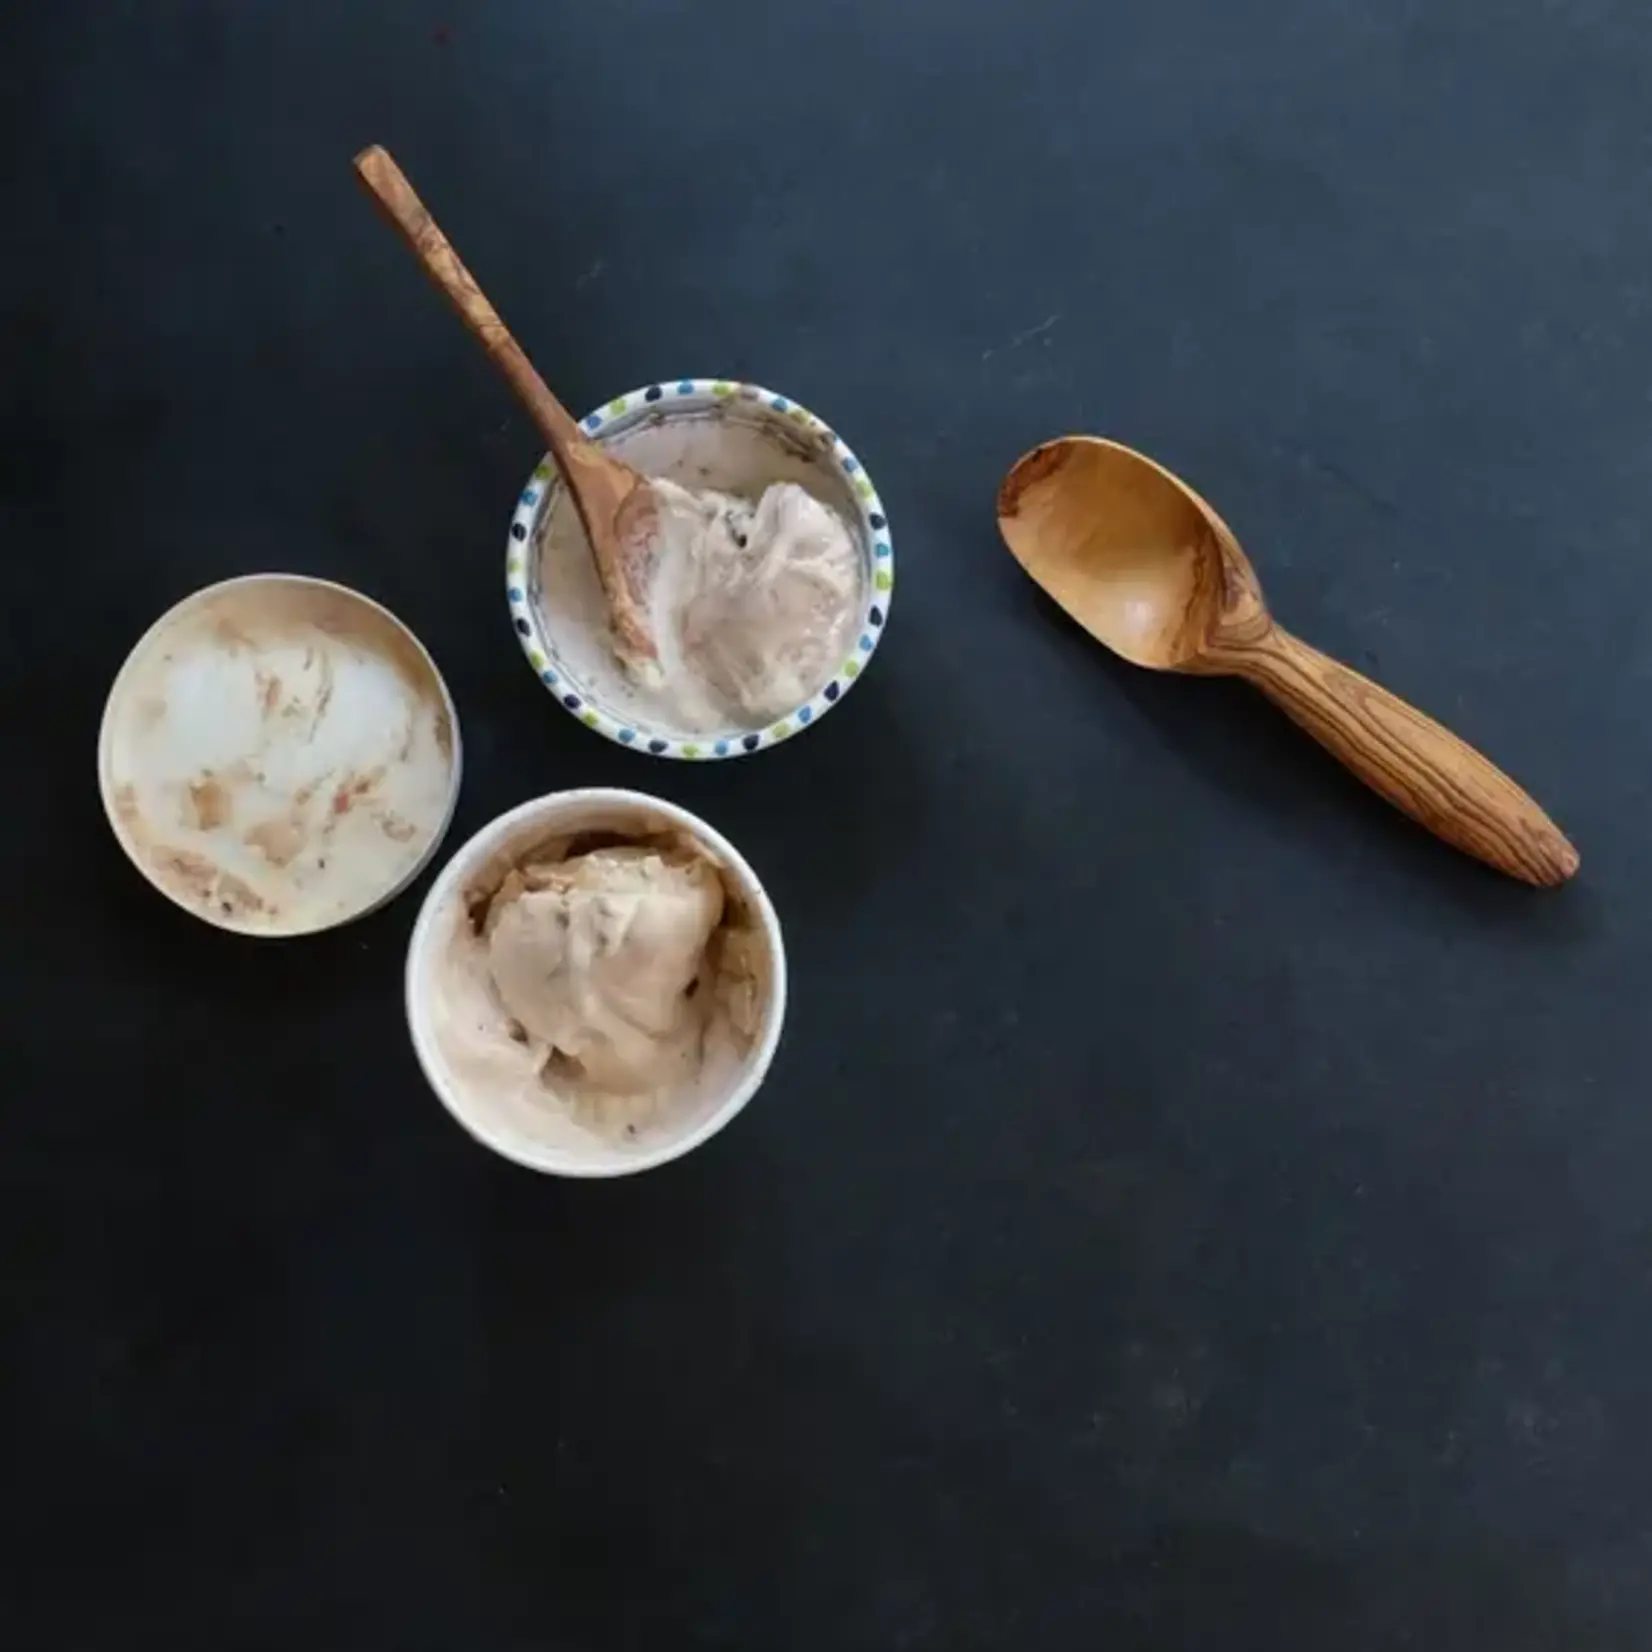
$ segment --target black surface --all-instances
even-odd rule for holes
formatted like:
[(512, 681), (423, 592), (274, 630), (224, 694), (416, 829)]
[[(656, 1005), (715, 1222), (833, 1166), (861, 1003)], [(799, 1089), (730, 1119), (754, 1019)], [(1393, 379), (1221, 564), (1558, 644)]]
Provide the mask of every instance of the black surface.
[[(8, 1485), (0, 1639), (9, 1647), (612, 1648), (1652, 1647), (1652, 1347), (1648, 521), (1652, 521), (1652, 17), (1641, 0), (920, 1), (33, 3), (3, 16), (3, 478), (7, 1080), (1, 1148)], [(750, 854), (786, 921), (796, 992), (781, 1058), (757, 1105), (691, 1161), (624, 1185), (564, 1186), (498, 1163), (455, 1129), (421, 1083), (403, 1033), (399, 966), (418, 898), (315, 943), (259, 946), (210, 932), (159, 901), (113, 846), (93, 786), (96, 717), (122, 653), (158, 612), (199, 583), (272, 566), (330, 574), (383, 598), (429, 643), (458, 697), (470, 765), (453, 840), (530, 794), (585, 781), (648, 786), (703, 812)], [(818, 730), (758, 760), (689, 770), (612, 749), (557, 712), (514, 648), (499, 589), (504, 520), (537, 444), (500, 383), (357, 193), (348, 159), (372, 139), (393, 148), (556, 386), (580, 407), (668, 373), (749, 375), (815, 407), (865, 454), (890, 509), (901, 576), (888, 641), (864, 683)], [(995, 482), (1029, 444), (1072, 428), (1122, 435), (1183, 470), (1240, 531), (1285, 619), (1459, 728), (1533, 788), (1582, 847), (1582, 878), (1556, 897), (1497, 881), (1390, 814), (1244, 690), (1115, 667), (1035, 594), (995, 537)]]

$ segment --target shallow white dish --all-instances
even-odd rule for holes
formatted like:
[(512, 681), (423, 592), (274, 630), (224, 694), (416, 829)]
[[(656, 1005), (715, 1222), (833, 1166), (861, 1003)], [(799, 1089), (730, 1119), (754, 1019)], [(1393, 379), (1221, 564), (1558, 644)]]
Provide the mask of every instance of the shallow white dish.
[(768, 748), (806, 728), (832, 708), (858, 679), (884, 633), (894, 586), (893, 548), (884, 507), (858, 458), (830, 427), (790, 399), (754, 385), (719, 380), (683, 379), (658, 383), (614, 399), (582, 419), (584, 430), (645, 473), (754, 498), (771, 482), (797, 481), (849, 523), (863, 558), (863, 605), (842, 662), (812, 698), (762, 729), (735, 728), (706, 732), (672, 728), (637, 691), (614, 657), (604, 597), (586, 538), (549, 456), (536, 468), (518, 499), (507, 546), (506, 583), (512, 625), (531, 666), (564, 709), (594, 731), (653, 756), (693, 760), (735, 757)]
[(148, 881), (182, 908), (224, 930), (269, 937), (313, 933), (355, 918), (391, 899), (427, 865), (451, 819), (462, 775), (459, 738), (452, 700), (429, 654), (406, 627), (379, 604), (338, 584), (297, 575), (265, 574), (233, 579), (196, 592), (162, 616), (136, 644), (110, 689), (99, 737), (99, 788), (116, 838)]
[[(627, 790), (583, 789), (551, 794), (522, 804), (491, 822), (456, 851), (431, 886), (414, 927), (407, 955), (404, 995), (411, 1038), (423, 1072), (442, 1104), (469, 1134), (500, 1155), (535, 1171), (571, 1177), (612, 1177), (646, 1170), (679, 1158), (711, 1138), (745, 1107), (764, 1080), (780, 1040), (787, 999), (786, 962), (779, 921), (759, 878), (737, 850), (707, 823), (671, 802)], [(689, 835), (721, 870), (730, 896), (744, 907), (763, 943), (763, 1002), (755, 1038), (735, 1063), (707, 1070), (633, 1141), (590, 1129), (553, 1096), (468, 1080), (450, 1057), (443, 1031), (443, 970), (461, 926), (471, 923), (469, 896), (478, 886), (492, 887), (507, 865), (546, 839), (598, 831), (633, 836), (675, 831)]]

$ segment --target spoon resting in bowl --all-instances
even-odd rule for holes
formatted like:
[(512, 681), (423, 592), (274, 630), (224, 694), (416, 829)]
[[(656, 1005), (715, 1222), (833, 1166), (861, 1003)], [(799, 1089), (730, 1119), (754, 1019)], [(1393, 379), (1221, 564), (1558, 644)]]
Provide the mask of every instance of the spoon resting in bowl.
[(1252, 566), (1228, 526), (1192, 488), (1143, 454), (1102, 438), (1074, 436), (1044, 444), (1019, 459), (999, 487), (997, 520), (1008, 546), (1032, 578), (1087, 631), (1123, 658), (1145, 668), (1246, 678), (1386, 800), (1450, 844), (1513, 877), (1542, 887), (1570, 879), (1580, 863), (1578, 853), (1536, 802), (1497, 767), (1451, 732), (1378, 685), (1293, 636), (1273, 621)]
[(659, 658), (647, 601), (659, 521), (658, 501), (648, 479), (592, 441), (555, 397), (471, 275), (395, 161), (383, 147), (374, 144), (356, 156), (354, 164), (359, 177), (425, 269), (511, 385), (547, 443), (583, 525), (610, 610), (617, 650), (624, 664), (639, 668)]

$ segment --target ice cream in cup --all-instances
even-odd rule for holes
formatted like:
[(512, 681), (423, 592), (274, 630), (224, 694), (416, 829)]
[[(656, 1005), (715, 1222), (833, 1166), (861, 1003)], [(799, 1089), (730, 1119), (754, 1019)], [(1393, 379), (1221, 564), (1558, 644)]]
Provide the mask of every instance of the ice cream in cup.
[(885, 509), (858, 458), (835, 431), (786, 396), (732, 381), (685, 379), (658, 383), (614, 399), (582, 420), (585, 432), (656, 483), (660, 522), (649, 567), (639, 578), (643, 624), (657, 644), (655, 657), (638, 661), (616, 639), (610, 591), (605, 591), (579, 518), (549, 457), (535, 470), (520, 495), (508, 532), (506, 578), (510, 620), (532, 669), (565, 710), (609, 739), (655, 756), (690, 760), (732, 757), (764, 750), (805, 730), (838, 703), (862, 674), (885, 630), (894, 583), (893, 550)]
[(633, 792), (591, 789), (550, 794), (503, 814), (460, 848), (434, 881), (413, 931), (406, 964), (406, 1006), (414, 1048), (430, 1086), (457, 1121), (484, 1145), (529, 1169), (575, 1177), (615, 1176), (651, 1168), (687, 1153), (725, 1126), (760, 1087), (778, 1044), (786, 1001), (786, 968), (779, 923), (760, 882), (740, 854), (704, 821), (671, 803)]
[(455, 808), (462, 766), (454, 704), (429, 654), (404, 625), (375, 601), (330, 581), (282, 573), (238, 577), (196, 592), (164, 614), (137, 643), (111, 686), (99, 735), (99, 781), (106, 812), (119, 843), (149, 882), (172, 901), (212, 925), (253, 937), (290, 937), (324, 930), (372, 911), (406, 888), (435, 854)]

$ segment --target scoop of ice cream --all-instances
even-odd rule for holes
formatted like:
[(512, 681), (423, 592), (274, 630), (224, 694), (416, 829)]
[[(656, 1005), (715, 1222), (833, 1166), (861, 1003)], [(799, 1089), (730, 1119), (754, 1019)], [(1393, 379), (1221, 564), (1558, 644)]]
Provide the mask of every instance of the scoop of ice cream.
[(721, 921), (725, 892), (715, 869), (702, 859), (677, 860), (652, 847), (633, 845), (592, 851), (551, 865), (530, 865), (510, 874), (492, 903), (487, 934), (489, 967), (500, 1001), (530, 1039), (562, 1053), (593, 1085), (622, 1095), (650, 1091), (681, 1077), (696, 1061), (705, 1018), (693, 992), (711, 935)]
[(729, 720), (757, 727), (809, 699), (829, 677), (846, 645), (860, 594), (861, 562), (848, 526), (837, 514), (795, 482), (770, 485), (756, 503), (710, 490), (691, 490), (657, 478), (651, 483), (659, 504), (659, 530), (650, 597), (651, 625), (659, 646), (659, 667), (653, 685), (670, 695), (685, 726), (707, 728)]

